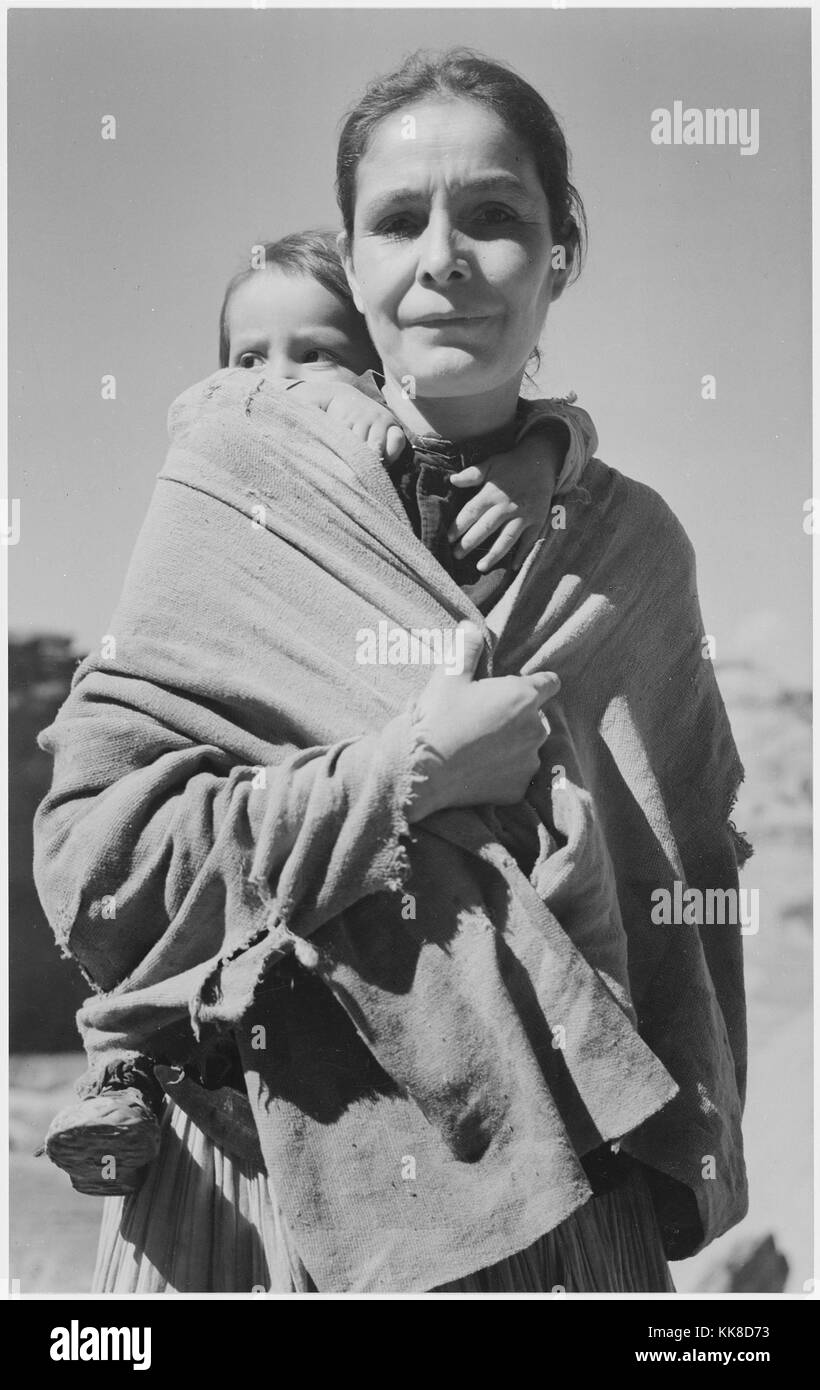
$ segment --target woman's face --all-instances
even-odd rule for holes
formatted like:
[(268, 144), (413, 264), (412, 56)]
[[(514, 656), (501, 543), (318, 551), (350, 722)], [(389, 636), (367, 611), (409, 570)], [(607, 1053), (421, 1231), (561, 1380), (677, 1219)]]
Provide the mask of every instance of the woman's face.
[(495, 113), (467, 99), (421, 101), (380, 122), (358, 167), (352, 246), (340, 240), (355, 301), (364, 315), (387, 377), (419, 397), (436, 398), (482, 394), (502, 390), (513, 381), (516, 394), (526, 362), (541, 334), (551, 300), (560, 293), (567, 273), (551, 267), (552, 237), (549, 206), (530, 152)]

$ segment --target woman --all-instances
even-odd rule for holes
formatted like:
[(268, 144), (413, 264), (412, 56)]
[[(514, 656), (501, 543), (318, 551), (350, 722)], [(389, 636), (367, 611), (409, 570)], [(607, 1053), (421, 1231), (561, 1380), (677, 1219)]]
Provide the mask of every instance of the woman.
[[(172, 449), (113, 624), (118, 663), (88, 662), (46, 743), (56, 754), (55, 784), (38, 822), (38, 882), (56, 930), (102, 989), (143, 987), (152, 1029), (233, 1028), (273, 1195), (243, 1218), (261, 1225), (283, 1287), (326, 1290), (483, 1289), (669, 1290), (665, 1255), (687, 1255), (742, 1217), (746, 1199), (739, 1126), (745, 1062), (738, 925), (703, 935), (692, 917), (659, 933), (650, 913), (658, 891), (731, 888), (737, 867), (729, 813), (741, 771), (709, 664), (700, 659), (700, 624), (689, 544), (658, 497), (595, 463), (577, 497), (521, 571), (488, 578), (448, 548), (453, 460), (480, 461), (510, 438), (525, 364), (581, 250), (563, 135), (542, 98), (503, 66), (459, 53), (412, 61), (368, 90), (341, 132), (337, 177), (347, 275), (384, 367), (383, 396), (413, 445), (387, 473), (331, 425), (268, 387), (215, 378), (177, 403)], [(392, 659), (362, 670), (349, 639), (381, 629), (461, 633), (463, 670), (449, 677)], [(146, 1246), (161, 1236), (148, 1199)], [(239, 519), (262, 507), (255, 537)], [(110, 1029), (117, 995), (102, 1001)], [(549, 740), (538, 710), (549, 699)]]

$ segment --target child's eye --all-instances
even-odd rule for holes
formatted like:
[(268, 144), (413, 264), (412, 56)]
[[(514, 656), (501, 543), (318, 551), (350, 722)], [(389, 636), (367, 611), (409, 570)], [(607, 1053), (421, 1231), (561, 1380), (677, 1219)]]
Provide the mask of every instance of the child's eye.
[(241, 354), (237, 364), (239, 367), (247, 369), (257, 369), (266, 366), (266, 360), (263, 354), (249, 351)]
[(303, 364), (337, 364), (339, 360), (335, 354), (326, 349), (310, 349), (305, 351), (302, 358)]

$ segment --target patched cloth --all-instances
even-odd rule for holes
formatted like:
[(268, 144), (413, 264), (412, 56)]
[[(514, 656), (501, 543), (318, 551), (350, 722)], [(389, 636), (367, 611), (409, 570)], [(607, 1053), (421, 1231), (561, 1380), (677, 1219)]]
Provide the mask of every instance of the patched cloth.
[[(110, 628), (117, 657), (88, 657), (42, 746), (55, 755), (54, 785), (37, 814), (35, 879), (56, 935), (104, 992), (84, 1012), (90, 1035), (139, 1051), (146, 1038), (235, 1026), (265, 1160), (297, 1251), (319, 1290), (422, 1290), (456, 1279), (527, 1247), (591, 1197), (581, 1157), (613, 1139), (657, 1177), (655, 1203), (670, 1253), (686, 1255), (739, 1220), (747, 1206), (740, 1126), (745, 1040), (740, 927), (653, 926), (650, 913), (653, 889), (737, 883), (730, 811), (742, 772), (710, 662), (703, 659), (692, 547), (658, 494), (593, 460), (566, 502), (566, 529), (549, 528), (486, 620), (415, 535), (378, 457), (325, 415), (299, 405), (262, 377), (223, 371), (179, 398), (170, 415), (172, 443)], [(538, 777), (517, 808), (443, 811), (409, 830), (404, 817), (414, 768), (414, 701), (431, 674), (426, 666), (357, 663), (357, 636), (383, 622), (402, 629), (447, 629), (463, 618), (479, 623), (487, 638), (482, 675), (552, 669), (562, 678)], [(687, 1228), (679, 1198), (691, 1192), (700, 1220)]]

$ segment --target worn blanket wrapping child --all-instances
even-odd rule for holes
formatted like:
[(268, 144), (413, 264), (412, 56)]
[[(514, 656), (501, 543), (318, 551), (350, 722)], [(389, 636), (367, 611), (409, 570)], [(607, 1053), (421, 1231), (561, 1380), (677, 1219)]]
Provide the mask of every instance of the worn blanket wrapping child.
[[(740, 1121), (746, 1070), (740, 924), (654, 926), (651, 893), (677, 884), (722, 890), (736, 884), (736, 837), (728, 819), (742, 772), (709, 660), (704, 659), (691, 546), (658, 495), (593, 460), (566, 504), (566, 526), (548, 530), (486, 621), (409, 529), (399, 500), (378, 458), (330, 419), (242, 372), (221, 372), (180, 398), (172, 412), (172, 443), (111, 627), (117, 654), (87, 658), (42, 745), (55, 755), (54, 786), (37, 815), (36, 882), (58, 938), (101, 992), (82, 1018), (91, 1059), (165, 1038), (169, 1053), (215, 1028), (233, 1027), (240, 1043), (263, 1154), (297, 1250), (319, 1289), (426, 1289), (502, 1259), (552, 1229), (591, 1196), (579, 1156), (612, 1139), (646, 1166), (669, 1255), (685, 1256), (741, 1218), (746, 1200)], [(443, 811), (409, 830), (404, 816), (414, 768), (413, 700), (429, 679), (429, 666), (358, 663), (363, 631), (450, 629), (467, 618), (487, 633), (485, 674), (554, 669), (562, 678), (539, 775), (519, 808)], [(408, 1154), (424, 1178), (410, 1191), (395, 1166)]]

